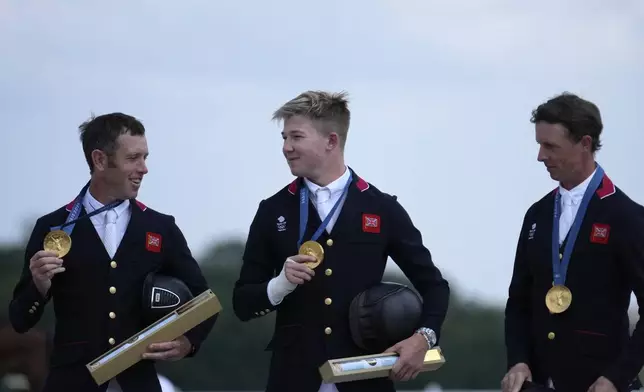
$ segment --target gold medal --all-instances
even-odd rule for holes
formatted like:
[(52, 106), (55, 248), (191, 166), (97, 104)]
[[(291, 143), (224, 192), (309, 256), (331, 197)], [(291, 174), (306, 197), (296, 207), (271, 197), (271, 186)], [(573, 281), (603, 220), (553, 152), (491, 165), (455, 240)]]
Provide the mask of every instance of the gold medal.
[(301, 245), (299, 252), (300, 255), (305, 255), (312, 256), (316, 258), (316, 262), (309, 262), (303, 263), (312, 269), (316, 268), (322, 261), (324, 257), (324, 250), (321, 244), (315, 241), (308, 241)]
[(56, 253), (58, 258), (61, 258), (67, 254), (71, 248), (71, 237), (65, 232), (61, 230), (55, 230), (49, 232), (46, 236), (44, 240), (44, 250)]
[(554, 285), (547, 293), (545, 299), (546, 305), (551, 313), (561, 313), (567, 310), (571, 304), (572, 300), (572, 293), (566, 286), (562, 285)]

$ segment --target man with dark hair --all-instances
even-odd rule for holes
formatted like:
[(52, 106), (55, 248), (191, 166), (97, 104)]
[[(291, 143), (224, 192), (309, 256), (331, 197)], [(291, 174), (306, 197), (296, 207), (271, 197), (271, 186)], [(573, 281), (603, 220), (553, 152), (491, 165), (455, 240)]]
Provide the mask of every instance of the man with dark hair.
[[(148, 150), (143, 123), (131, 116), (119, 112), (95, 117), (80, 125), (81, 141), (92, 178), (71, 203), (37, 219), (26, 248), (24, 266), (9, 306), (9, 316), (15, 331), (23, 333), (34, 327), (41, 317), (45, 306), (51, 300), (54, 306), (56, 328), (45, 391), (105, 391), (107, 383), (97, 386), (84, 365), (147, 326), (142, 320), (142, 286), (148, 273), (159, 272), (182, 280), (195, 296), (208, 289), (207, 283), (191, 253), (184, 237), (173, 217), (150, 209), (136, 199), (143, 177), (148, 171), (146, 164)], [(116, 377), (123, 391), (161, 391), (153, 360), (176, 360), (186, 356), (193, 356), (212, 328), (215, 318), (211, 318), (175, 340), (152, 345), (142, 360)]]
[[(272, 118), (283, 121), (283, 152), (291, 171), (297, 178), (274, 195), (262, 201), (251, 226), (239, 278), (234, 287), (233, 307), (237, 317), (246, 322), (277, 310), (275, 331), (268, 348), (273, 352), (266, 392), (389, 392), (395, 390), (392, 380), (407, 381), (418, 375), (428, 349), (437, 344), (448, 306), (449, 287), (422, 241), (421, 235), (404, 209), (396, 199), (372, 186), (344, 163), (344, 148), (349, 128), (350, 114), (344, 93), (307, 91), (292, 99), (276, 110)], [(392, 369), (391, 377), (335, 384), (322, 383), (318, 368), (328, 359), (374, 354), (357, 346), (351, 335), (349, 320), (349, 304), (358, 294), (381, 282), (389, 255), (398, 264), (423, 298), (423, 312), (416, 331), (384, 351), (400, 353), (400, 357)]]
[(531, 206), (525, 215), (518, 242), (505, 313), (505, 336), (509, 369), (502, 381), (503, 392), (518, 392), (526, 380), (561, 391), (578, 392), (628, 391), (639, 388), (638, 373), (644, 364), (644, 328), (640, 321), (630, 337), (628, 311), (631, 293), (635, 293), (639, 304), (644, 303), (644, 208), (615, 186), (594, 158), (601, 146), (600, 137), (603, 127), (599, 110), (596, 105), (573, 94), (564, 93), (540, 105), (532, 114), (531, 122), (535, 124), (536, 140), (539, 145), (538, 161), (544, 163), (552, 179), (559, 181), (559, 186)]

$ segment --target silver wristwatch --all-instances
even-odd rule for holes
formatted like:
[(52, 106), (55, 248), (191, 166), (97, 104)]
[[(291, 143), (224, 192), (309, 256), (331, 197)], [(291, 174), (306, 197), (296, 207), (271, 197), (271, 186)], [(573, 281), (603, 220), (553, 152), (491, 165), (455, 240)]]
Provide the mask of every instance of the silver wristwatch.
[(425, 339), (428, 345), (429, 349), (433, 348), (436, 344), (437, 339), (436, 336), (435, 332), (431, 329), (426, 327), (421, 327), (416, 330), (415, 333), (422, 335)]

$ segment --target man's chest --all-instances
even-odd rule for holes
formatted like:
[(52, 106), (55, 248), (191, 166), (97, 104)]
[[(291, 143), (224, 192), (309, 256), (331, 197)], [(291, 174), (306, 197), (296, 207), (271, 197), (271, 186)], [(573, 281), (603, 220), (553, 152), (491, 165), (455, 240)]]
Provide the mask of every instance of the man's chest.
[[(590, 279), (609, 277), (616, 273), (619, 264), (617, 259), (618, 255), (615, 236), (616, 232), (616, 222), (609, 212), (596, 209), (589, 209), (584, 215), (580, 210), (572, 217), (570, 222), (555, 221), (553, 212), (553, 208), (543, 208), (540, 213), (533, 215), (524, 229), (523, 238), (523, 253), (534, 276), (541, 276), (552, 280), (553, 268), (565, 268), (568, 277), (575, 280), (575, 276)], [(564, 239), (562, 244), (559, 239)]]
[(106, 248), (104, 234), (95, 227), (94, 223), (89, 220), (84, 220), (75, 225), (71, 234), (72, 242), (70, 251), (63, 261), (68, 275), (83, 274), (90, 276), (94, 273), (103, 273), (108, 272), (112, 274), (147, 272), (163, 263), (165, 253), (171, 248), (165, 231), (156, 225), (144, 222), (131, 222), (117, 231), (118, 238), (116, 252), (111, 255)]
[(391, 228), (388, 225), (386, 211), (380, 206), (348, 199), (330, 216), (332, 208), (317, 208), (314, 202), (309, 203), (303, 215), (298, 203), (292, 203), (282, 208), (274, 208), (269, 218), (273, 221), (269, 227), (270, 233), (270, 246), (277, 259), (280, 260), (298, 253), (298, 245), (310, 240), (316, 241), (323, 246), (325, 253), (339, 257), (346, 255), (354, 255), (360, 251), (372, 254), (384, 253)]

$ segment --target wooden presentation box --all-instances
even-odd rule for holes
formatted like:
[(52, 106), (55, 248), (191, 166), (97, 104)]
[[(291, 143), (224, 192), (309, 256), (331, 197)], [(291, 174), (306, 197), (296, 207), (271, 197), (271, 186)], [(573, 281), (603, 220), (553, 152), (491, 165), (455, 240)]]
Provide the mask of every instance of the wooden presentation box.
[(95, 382), (100, 385), (110, 380), (128, 368), (140, 361), (149, 344), (173, 340), (221, 311), (221, 303), (211, 290), (207, 290), (202, 293), (149, 326), (113, 348), (86, 365)]
[[(388, 377), (391, 369), (398, 358), (398, 354), (383, 353), (379, 354), (352, 357), (328, 360), (318, 369), (324, 382), (329, 383), (338, 383), (375, 378)], [(424, 363), (421, 372), (432, 371), (439, 369), (445, 363), (445, 359), (439, 347), (435, 347), (427, 351), (425, 356)]]

